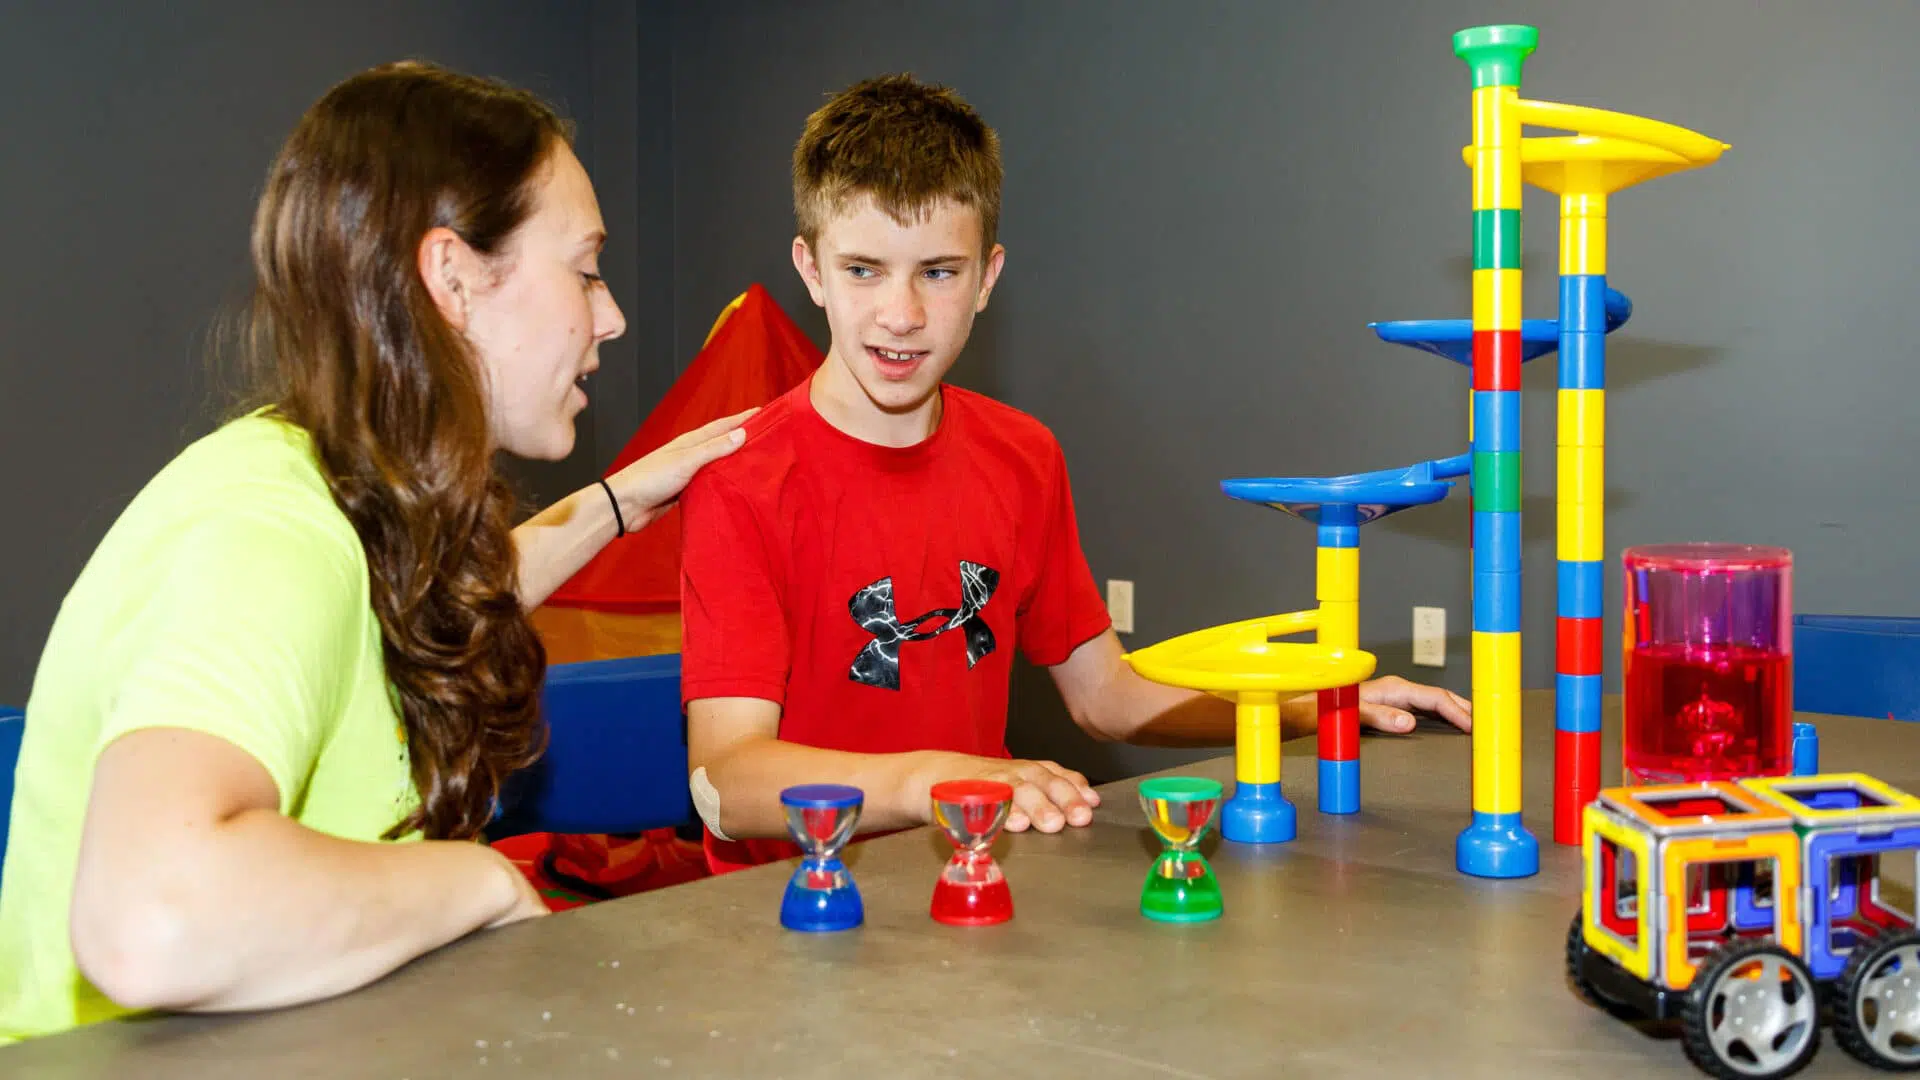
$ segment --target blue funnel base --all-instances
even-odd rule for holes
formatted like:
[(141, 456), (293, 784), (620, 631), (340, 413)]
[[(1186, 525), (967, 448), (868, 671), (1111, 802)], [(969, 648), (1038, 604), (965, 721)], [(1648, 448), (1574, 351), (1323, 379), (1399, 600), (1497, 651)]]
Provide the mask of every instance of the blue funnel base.
[(1221, 809), (1221, 834), (1224, 839), (1240, 843), (1273, 844), (1291, 841), (1297, 836), (1297, 813), (1295, 807), (1282, 793), (1280, 782), (1262, 784), (1236, 783), (1233, 795)]
[(1453, 486), (1451, 480), (1470, 472), (1471, 454), (1462, 454), (1450, 458), (1421, 462), (1407, 467), (1325, 478), (1238, 478), (1221, 481), (1222, 492), (1235, 499), (1266, 505), (1319, 525), (1361, 525), (1410, 507), (1430, 504), (1446, 498)]
[[(851, 929), (862, 924), (864, 916), (863, 902), (859, 892), (849, 877), (847, 885), (833, 889), (812, 889), (802, 883), (808, 868), (804, 863), (787, 886), (780, 912), (781, 925), (789, 929), (804, 932), (830, 932)], [(835, 857), (818, 868), (829, 873), (845, 872), (844, 862)]]
[(1520, 814), (1491, 814), (1474, 812), (1472, 824), (1459, 835), (1456, 850), (1456, 864), (1459, 871), (1473, 876), (1504, 879), (1529, 877), (1539, 873), (1539, 849), (1537, 839), (1523, 826)]

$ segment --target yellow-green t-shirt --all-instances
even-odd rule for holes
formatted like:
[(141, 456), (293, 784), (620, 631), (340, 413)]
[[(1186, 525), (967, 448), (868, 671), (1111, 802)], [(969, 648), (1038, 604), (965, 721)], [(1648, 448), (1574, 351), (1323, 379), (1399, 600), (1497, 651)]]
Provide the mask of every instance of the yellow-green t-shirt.
[(134, 729), (165, 726), (191, 729), (224, 738), (259, 761), (278, 786), (281, 812), (310, 828), (347, 839), (375, 841), (416, 806), (407, 750), (384, 670), (381, 631), (370, 605), (366, 555), (351, 524), (331, 498), (304, 430), (258, 413), (233, 421), (187, 448), (143, 489), (110, 530), (65, 599), (47, 641), (29, 699), (4, 869), (0, 869), (0, 1044), (125, 1014), (80, 975), (69, 942), (68, 912), (94, 763), (105, 745)]

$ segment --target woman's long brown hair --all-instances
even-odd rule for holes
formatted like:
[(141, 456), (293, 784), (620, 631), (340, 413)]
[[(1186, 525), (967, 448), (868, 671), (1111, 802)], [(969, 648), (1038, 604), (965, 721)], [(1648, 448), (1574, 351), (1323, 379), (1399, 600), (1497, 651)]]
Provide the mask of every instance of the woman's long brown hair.
[(531, 211), (534, 186), (552, 149), (570, 138), (570, 127), (537, 99), (503, 85), (412, 62), (380, 67), (340, 83), (306, 113), (272, 167), (253, 227), (254, 293), (247, 324), (247, 351), (263, 367), (274, 412), (310, 434), (333, 498), (357, 530), (369, 564), (371, 602), (383, 632), (385, 665), (406, 733), (420, 806), (386, 834), (471, 839), (487, 825), (506, 775), (535, 761), (545, 744), (536, 704), (546, 656), (517, 599), (516, 555), (510, 532), (517, 501), (494, 465), (484, 372), (465, 339), (440, 315), (417, 270), (417, 247), (429, 229), (446, 226), (482, 255), (497, 256)]

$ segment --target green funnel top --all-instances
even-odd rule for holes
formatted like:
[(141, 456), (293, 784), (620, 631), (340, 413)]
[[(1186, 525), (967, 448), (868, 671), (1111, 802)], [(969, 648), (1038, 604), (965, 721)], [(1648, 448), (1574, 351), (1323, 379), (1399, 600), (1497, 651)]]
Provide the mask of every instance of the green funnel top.
[(1522, 25), (1507, 24), (1475, 27), (1456, 32), (1453, 37), (1453, 51), (1469, 65), (1474, 89), (1495, 86), (1520, 86), (1522, 61), (1538, 46), (1538, 28)]
[(1223, 786), (1219, 781), (1195, 777), (1162, 777), (1142, 781), (1139, 790), (1141, 796), (1148, 799), (1176, 802), (1186, 802), (1220, 798), (1223, 793)]

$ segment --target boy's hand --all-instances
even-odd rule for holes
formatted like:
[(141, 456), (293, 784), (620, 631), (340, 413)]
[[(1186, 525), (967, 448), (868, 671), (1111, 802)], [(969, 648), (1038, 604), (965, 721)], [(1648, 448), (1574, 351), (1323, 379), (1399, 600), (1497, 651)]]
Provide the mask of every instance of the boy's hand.
[(1069, 824), (1078, 827), (1091, 824), (1093, 808), (1100, 804), (1100, 798), (1082, 774), (1049, 761), (987, 758), (955, 754), (942, 762), (933, 782), (954, 779), (982, 779), (1007, 783), (1014, 788), (1014, 799), (1004, 827), (1008, 832), (1022, 832), (1032, 827), (1047, 833), (1057, 832)]
[(1386, 732), (1407, 732), (1413, 730), (1415, 719), (1409, 710), (1418, 709), (1436, 713), (1464, 731), (1472, 731), (1472, 709), (1469, 701), (1443, 688), (1414, 683), (1398, 676), (1389, 676), (1362, 683), (1360, 687), (1361, 724)]

